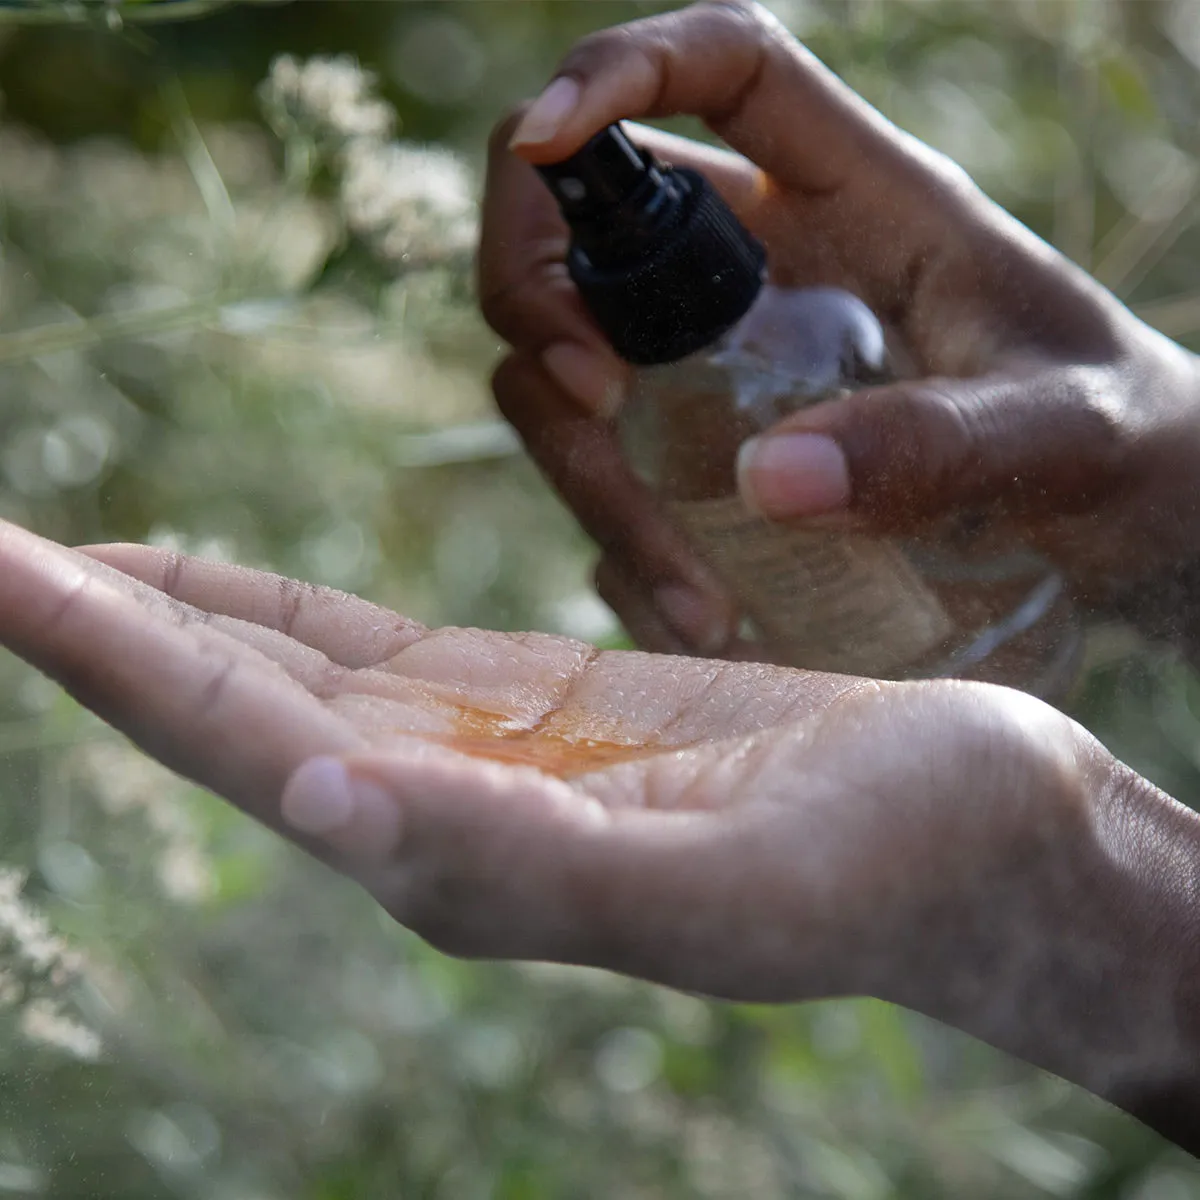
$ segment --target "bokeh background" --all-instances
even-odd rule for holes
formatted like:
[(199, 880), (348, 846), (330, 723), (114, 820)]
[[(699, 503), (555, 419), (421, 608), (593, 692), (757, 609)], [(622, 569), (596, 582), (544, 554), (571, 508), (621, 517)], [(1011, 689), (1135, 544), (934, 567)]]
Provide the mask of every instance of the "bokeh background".
[[(1197, 1166), (1126, 1117), (1071, 1087), (920, 1019), (871, 1001), (778, 1008), (714, 1005), (586, 971), (455, 963), (393, 926), (352, 888), (144, 759), (20, 663), (0, 656), (0, 1195), (125, 1200), (257, 1200), (829, 1197), (850, 1200), (1039, 1197), (1181, 1200), (1200, 1195)], [(485, 136), (507, 105), (536, 91), (576, 36), (669, 5), (588, 0), (243, 3), (167, 0), (112, 5), (9, 0), (0, 12), (0, 514), (63, 541), (149, 540), (350, 589), (429, 622), (553, 630), (619, 646), (622, 633), (588, 587), (591, 549), (491, 412), (485, 381), (499, 349), (473, 312), (469, 266)], [(987, 190), (1167, 332), (1195, 346), (1200, 329), (1200, 5), (1191, 0), (774, 0), (777, 15), (890, 117), (960, 160)], [(1112, 626), (1091, 632), (1087, 670), (1069, 707), (1116, 751), (1189, 804), (1200, 801), (1200, 690), (1170, 653)]]

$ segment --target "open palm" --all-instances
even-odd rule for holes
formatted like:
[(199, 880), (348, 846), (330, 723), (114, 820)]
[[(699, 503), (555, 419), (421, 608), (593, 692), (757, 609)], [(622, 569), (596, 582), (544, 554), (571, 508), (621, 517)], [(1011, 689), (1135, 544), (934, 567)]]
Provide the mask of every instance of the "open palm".
[[(781, 999), (855, 991), (907, 998), (914, 929), (930, 942), (973, 936), (964, 897), (987, 906), (987, 885), (1019, 877), (1027, 892), (1036, 855), (1087, 843), (1079, 765), (1095, 746), (1065, 718), (1016, 693), (959, 683), (891, 684), (756, 665), (596, 650), (568, 638), (459, 629), (430, 630), (354, 597), (262, 573), (130, 545), (68, 551), (15, 527), (0, 524), (0, 641), (63, 683), (70, 692), (160, 760), (283, 832), (362, 883), (402, 922), (452, 953), (593, 963), (710, 994)], [(348, 776), (358, 782), (357, 805), (337, 807)]]

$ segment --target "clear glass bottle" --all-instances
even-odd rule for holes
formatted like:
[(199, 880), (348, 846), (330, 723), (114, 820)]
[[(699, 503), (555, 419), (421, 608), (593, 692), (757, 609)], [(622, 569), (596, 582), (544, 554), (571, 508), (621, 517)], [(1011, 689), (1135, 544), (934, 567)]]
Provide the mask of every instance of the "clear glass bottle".
[(871, 311), (851, 294), (834, 288), (783, 288), (766, 283), (765, 254), (699, 174), (658, 164), (613, 125), (569, 161), (541, 169), (573, 231), (568, 270), (619, 355), (636, 366), (633, 387), (618, 420), (629, 459), (741, 605), (748, 635), (762, 645), (763, 659), (799, 667), (886, 678), (957, 676), (1000, 682), (1051, 698), (1061, 696), (1075, 674), (1080, 646), (1079, 623), (1062, 581), (1040, 558), (1008, 543), (975, 514), (957, 515), (925, 538), (900, 542), (824, 528), (819, 523), (783, 526), (752, 515), (739, 500), (735, 460), (743, 442), (800, 408), (888, 378), (884, 333)]

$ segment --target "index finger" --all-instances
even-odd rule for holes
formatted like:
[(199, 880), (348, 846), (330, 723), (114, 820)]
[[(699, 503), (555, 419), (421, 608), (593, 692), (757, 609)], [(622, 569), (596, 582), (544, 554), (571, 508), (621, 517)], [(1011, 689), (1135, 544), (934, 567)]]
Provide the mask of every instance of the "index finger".
[(389, 660), (428, 631), (423, 626), (358, 597), (272, 573), (193, 557), (162, 548), (133, 544), (104, 544), (77, 548), (80, 552), (190, 607), (277, 631), (316, 651), (337, 665), (353, 669), (376, 666)]
[[(287, 778), (308, 756), (359, 750), (365, 742), (347, 723), (303, 693), (283, 670), (227, 636), (179, 613), (180, 605), (164, 596), (157, 612), (129, 590), (110, 568), (10, 524), (0, 522), (0, 643), (61, 684), (76, 699), (174, 771), (227, 798), (249, 814), (279, 830), (278, 799)], [(312, 851), (316, 844), (288, 833)]]
[(908, 139), (823, 65), (759, 4), (716, 0), (598, 32), (582, 40), (559, 65), (553, 100), (534, 105), (511, 143), (531, 162), (554, 162), (575, 153), (597, 131), (618, 119), (688, 114), (698, 116), (728, 144), (764, 169), (778, 184), (803, 192), (824, 192), (842, 185), (857, 164), (880, 153), (893, 155)]

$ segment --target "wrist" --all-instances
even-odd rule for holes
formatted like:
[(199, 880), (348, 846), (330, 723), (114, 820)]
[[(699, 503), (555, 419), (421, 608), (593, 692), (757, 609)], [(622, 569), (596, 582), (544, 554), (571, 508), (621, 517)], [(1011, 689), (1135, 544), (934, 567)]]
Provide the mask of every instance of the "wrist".
[(1010, 847), (1011, 862), (992, 880), (980, 879), (965, 932), (960, 927), (944, 947), (937, 995), (912, 1006), (1103, 1097), (1195, 1153), (1200, 1153), (1200, 915), (1195, 901), (1200, 875), (1200, 820), (1092, 743), (1077, 776), (1050, 782), (1027, 798), (1013, 797), (1014, 805), (1031, 813), (1037, 803), (1049, 805), (1036, 835)]
[(1108, 787), (1097, 796), (1096, 817), (1097, 843), (1113, 892), (1093, 904), (1098, 918), (1112, 921), (1111, 941), (1123, 969), (1110, 981), (1108, 1007), (1114, 1038), (1102, 1045), (1093, 1081), (1082, 1083), (1189, 1151), (1200, 1156), (1200, 903), (1200, 818), (1122, 764), (1114, 763)]

